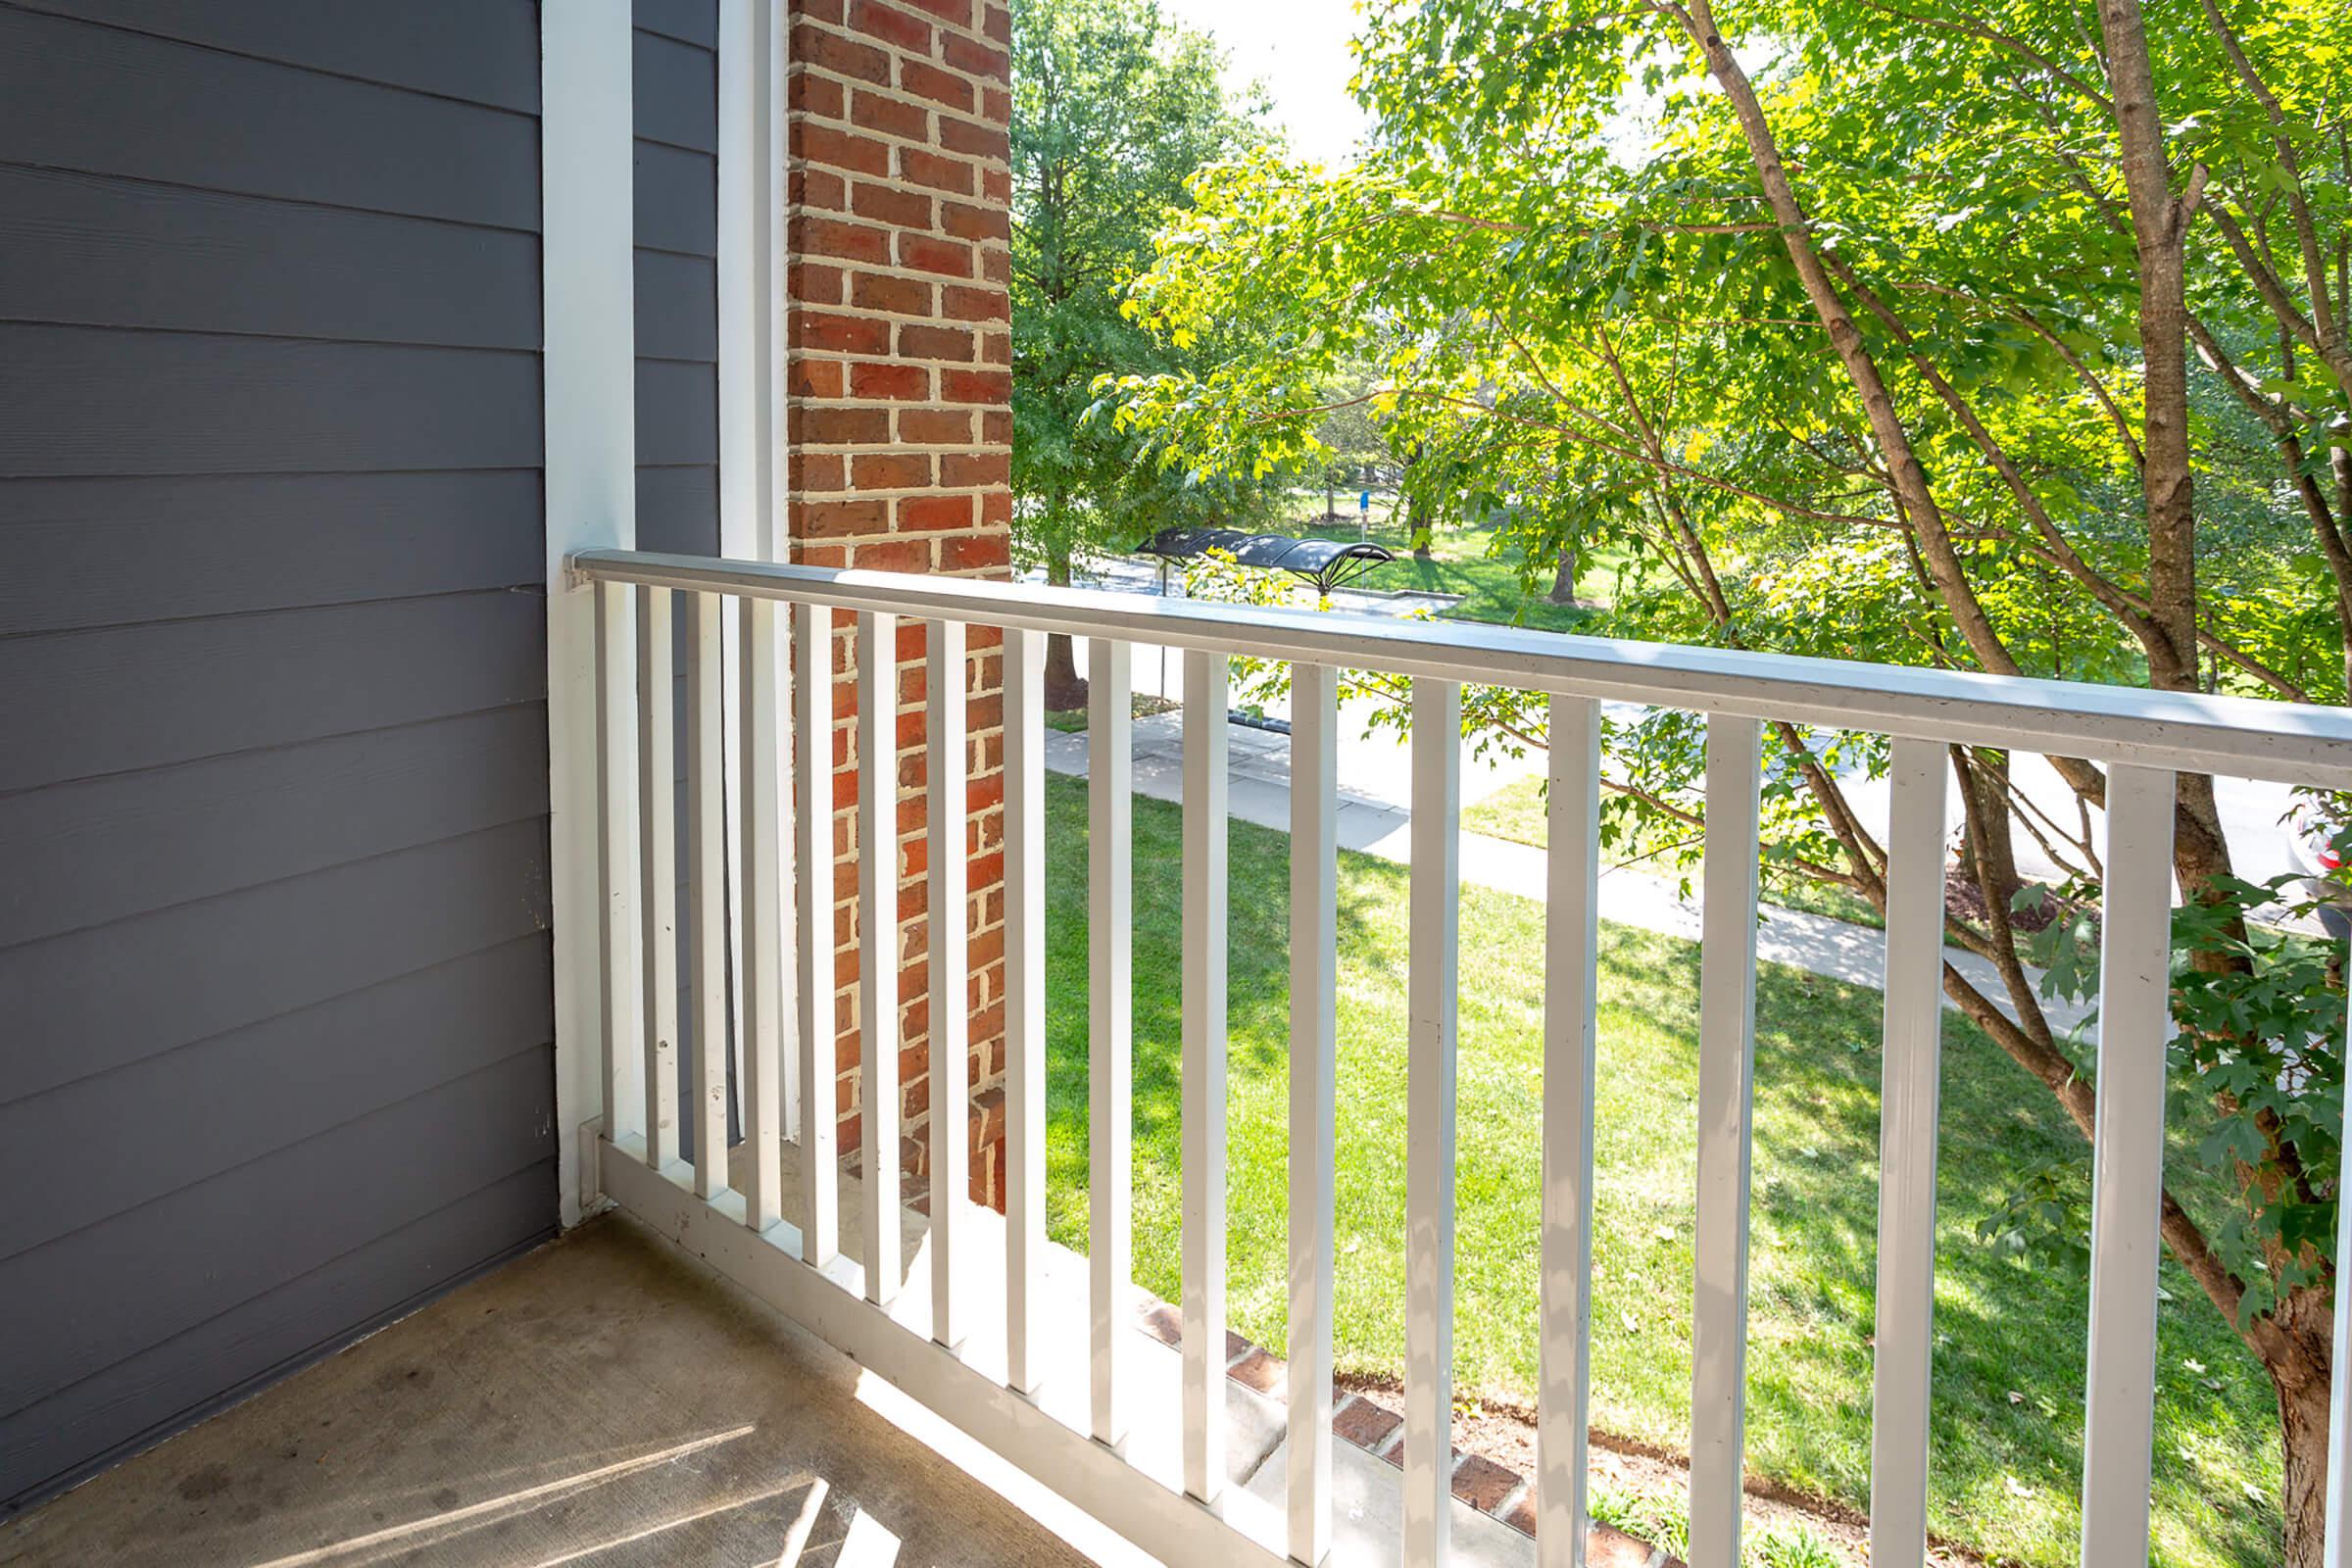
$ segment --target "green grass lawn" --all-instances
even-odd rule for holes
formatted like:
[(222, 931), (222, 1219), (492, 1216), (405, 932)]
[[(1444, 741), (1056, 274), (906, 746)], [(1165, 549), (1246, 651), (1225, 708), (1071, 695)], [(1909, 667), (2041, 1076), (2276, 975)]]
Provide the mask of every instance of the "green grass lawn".
[[(1769, 966), (1759, 975), (1748, 1425), (1750, 1466), (1805, 1492), (1866, 1505), (1878, 1137), (1878, 995)], [(1974, 1030), (1947, 1013), (1933, 1423), (1936, 1531), (1985, 1552), (2036, 1565), (2071, 1563), (2077, 1546), (2086, 1287), (1995, 1255), (1972, 1231), (2028, 1167), (2087, 1152), (2045, 1092)], [(1593, 1421), (1605, 1430), (1678, 1447), (1688, 1440), (1697, 956), (1696, 945), (1605, 924), (1600, 945)], [(1461, 908), (1456, 1377), (1462, 1391), (1532, 1402), (1536, 1368), (1542, 906), (1484, 889), (1464, 888)], [(1390, 862), (1344, 853), (1340, 867), (1337, 1359), (1342, 1368), (1394, 1375), (1401, 1368), (1407, 872)], [(2265, 1376), (2195, 1287), (2168, 1262), (2160, 1332), (2155, 1495), (2158, 1561), (2172, 1567), (2274, 1563), (2278, 1550), (2277, 1424)], [(1287, 891), (1286, 836), (1237, 821), (1231, 827), (1229, 1312), (1238, 1331), (1277, 1349), (1285, 1341)], [(1174, 806), (1135, 801), (1135, 1244), (1138, 1282), (1171, 1300), (1179, 1297), (1179, 821)], [(1048, 784), (1049, 1201), (1055, 1240), (1085, 1246), (1087, 994), (1086, 814), (1083, 781), (1054, 777)], [(2194, 1106), (2176, 1096), (2174, 1176), (2194, 1205), (2214, 1197), (2193, 1172)]]
[[(1540, 778), (1519, 779), (1462, 810), (1463, 829), (1544, 849), (1548, 844), (1544, 783)], [(1849, 891), (1765, 867), (1759, 895), (1764, 903), (1882, 929), (1885, 920), (1867, 900)], [(1646, 854), (1642, 856), (1622, 855), (1614, 863), (1635, 863), (1661, 876), (1678, 875), (1678, 862), (1672, 854)]]

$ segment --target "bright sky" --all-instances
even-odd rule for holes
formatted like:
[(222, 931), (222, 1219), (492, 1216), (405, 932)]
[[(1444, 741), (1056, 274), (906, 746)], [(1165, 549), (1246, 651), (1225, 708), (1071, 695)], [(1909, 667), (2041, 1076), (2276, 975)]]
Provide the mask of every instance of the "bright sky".
[(1347, 44), (1357, 23), (1351, 0), (1161, 0), (1162, 10), (1192, 28), (1211, 34), (1228, 57), (1228, 84), (1238, 89), (1254, 79), (1264, 84), (1295, 153), (1326, 163), (1348, 162), (1367, 122), (1347, 90), (1353, 68)]

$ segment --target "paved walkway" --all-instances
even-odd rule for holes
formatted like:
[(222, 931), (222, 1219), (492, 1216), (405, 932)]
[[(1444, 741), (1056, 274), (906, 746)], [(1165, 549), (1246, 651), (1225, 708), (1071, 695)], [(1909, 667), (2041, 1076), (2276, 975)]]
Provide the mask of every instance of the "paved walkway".
[[(1340, 846), (1401, 863), (1409, 861), (1409, 801), (1399, 797), (1410, 772), (1398, 763), (1405, 746), (1393, 730), (1364, 735), (1361, 711), (1343, 714), (1337, 835)], [(1756, 940), (1759, 958), (1870, 989), (1884, 988), (1885, 937), (1878, 929), (1766, 905)], [(1229, 727), (1229, 807), (1232, 816), (1287, 833), (1289, 826), (1290, 752), (1288, 735), (1235, 723)], [(1691, 940), (1701, 936), (1701, 901), (1695, 888), (1687, 900), (1673, 880), (1623, 867), (1604, 872), (1599, 888), (1602, 918)], [(1467, 831), (1460, 836), (1463, 881), (1542, 902), (1545, 899), (1545, 853), (1529, 846)], [(1181, 801), (1181, 711), (1135, 720), (1134, 770), (1136, 793), (1171, 803)], [(1542, 771), (1541, 758), (1474, 760), (1465, 746), (1462, 799), (1466, 807), (1516, 780)], [(1049, 770), (1084, 777), (1089, 741), (1084, 733), (1048, 732), (1045, 751)], [(2006, 1005), (2004, 989), (1991, 962), (1965, 951), (1946, 948), (1946, 958), (1982, 990)], [(2088, 1009), (2068, 1004), (2044, 1003), (2053, 1027), (2068, 1031), (2082, 1021)]]

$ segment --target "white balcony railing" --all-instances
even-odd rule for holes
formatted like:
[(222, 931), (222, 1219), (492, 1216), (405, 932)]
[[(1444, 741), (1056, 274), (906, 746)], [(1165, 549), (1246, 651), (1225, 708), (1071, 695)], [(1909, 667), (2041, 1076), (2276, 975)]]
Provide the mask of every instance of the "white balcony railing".
[[(2352, 712), (2235, 700), (872, 572), (845, 572), (619, 551), (571, 558), (575, 575), (596, 585), (607, 1107), (601, 1180), (610, 1196), (1110, 1527), (1169, 1562), (1323, 1562), (1331, 1545), (1337, 671), (1369, 667), (1412, 678), (1404, 1560), (1428, 1565), (1447, 1555), (1453, 1235), (1455, 962), (1461, 683), (1548, 694), (1549, 884), (1544, 1014), (1538, 1557), (1560, 1568), (1582, 1561), (1589, 1365), (1599, 707), (1605, 699), (1699, 712), (1707, 721), (1690, 1555), (1694, 1568), (1735, 1568), (1740, 1552), (1761, 723), (1765, 719), (1893, 736), (1872, 1491), (1872, 1561), (1919, 1561), (1926, 1542), (1946, 746), (2001, 747), (2093, 760), (2109, 766), (2082, 1516), (2088, 1568), (2147, 1562), (2175, 774), (2183, 770), (2352, 789)], [(864, 856), (858, 889), (866, 1179), (860, 1265), (838, 1254), (833, 1117), (831, 640), (836, 614), (851, 613), (858, 641), (860, 842), (894, 837), (897, 621), (927, 629), (930, 1008), (934, 1060), (964, 1059), (965, 778), (940, 761), (964, 755), (965, 628), (1004, 629), (1007, 1200), (1000, 1345), (971, 1334), (978, 1214), (966, 1202), (964, 1074), (932, 1074), (930, 1235), (904, 1281), (896, 1185), (896, 886), (888, 857)], [(1223, 1482), (1225, 660), (1233, 653), (1294, 662), (1287, 1506), (1278, 1515)], [(1178, 1462), (1161, 1471), (1124, 1423), (1129, 1261), (1130, 645), (1183, 651), (1183, 1401)], [(1043, 640), (1049, 632), (1089, 638), (1092, 1006), (1088, 1334), (1045, 1336)], [(740, 614), (744, 1145), (729, 1185), (726, 1042), (700, 1030), (692, 1069), (695, 1161), (678, 1161), (670, 664), (673, 613), (687, 615), (689, 977), (702, 1017), (726, 1010), (722, 615)], [(796, 1119), (803, 1227), (780, 1217), (784, 1128)], [(2343, 1496), (2352, 1460), (2340, 1379), (2330, 1453), (2330, 1501)], [(792, 667), (790, 757), (800, 808), (788, 856), (783, 715)], [(2347, 1365), (2345, 1299), (2337, 1300), (2336, 1362)]]

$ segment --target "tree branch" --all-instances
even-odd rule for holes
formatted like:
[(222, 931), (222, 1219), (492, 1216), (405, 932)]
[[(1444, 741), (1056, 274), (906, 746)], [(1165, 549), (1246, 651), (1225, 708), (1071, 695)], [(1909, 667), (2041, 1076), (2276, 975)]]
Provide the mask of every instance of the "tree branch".
[(1997, 30), (1976, 17), (1957, 22), (1900, 10), (1880, 0), (1864, 0), (1871, 7), (1892, 17), (1936, 29), (1974, 37), (2014, 53), (2077, 92), (2104, 114), (2113, 114), (2112, 101), (2077, 74), (2014, 36)]

